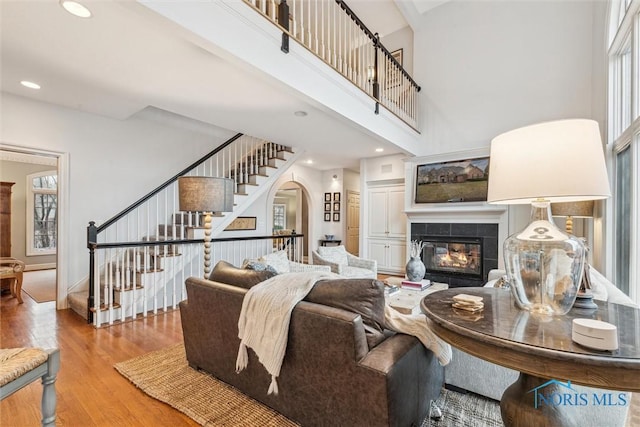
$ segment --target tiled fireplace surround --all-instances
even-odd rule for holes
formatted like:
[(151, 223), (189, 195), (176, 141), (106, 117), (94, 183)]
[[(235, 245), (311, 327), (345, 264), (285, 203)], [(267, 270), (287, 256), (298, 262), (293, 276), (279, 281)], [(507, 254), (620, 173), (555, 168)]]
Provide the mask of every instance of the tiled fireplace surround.
[(483, 278), (478, 278), (460, 277), (455, 275), (426, 273), (425, 278), (435, 282), (447, 283), (450, 287), (473, 286), (481, 286), (486, 282), (488, 273), (492, 269), (498, 268), (498, 224), (468, 223), (411, 223), (411, 240), (422, 240), (431, 237), (447, 237), (464, 239), (469, 237), (480, 238), (482, 242), (482, 252)]
[(410, 240), (421, 240), (428, 236), (437, 237), (450, 237), (462, 240), (472, 237), (482, 239), (483, 249), (483, 279), (454, 275), (426, 274), (425, 278), (437, 282), (447, 283), (451, 287), (481, 286), (486, 283), (489, 270), (497, 268), (504, 268), (502, 245), (498, 242), (503, 242), (508, 235), (509, 226), (508, 209), (504, 207), (497, 207), (484, 204), (477, 204), (444, 205), (440, 207), (432, 205), (423, 209), (415, 206), (407, 212)]

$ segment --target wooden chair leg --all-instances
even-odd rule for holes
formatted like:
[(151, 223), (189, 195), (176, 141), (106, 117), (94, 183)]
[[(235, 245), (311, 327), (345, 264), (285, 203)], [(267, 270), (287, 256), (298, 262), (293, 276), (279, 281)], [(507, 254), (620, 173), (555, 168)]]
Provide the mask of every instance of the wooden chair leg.
[(16, 277), (15, 282), (15, 291), (16, 295), (15, 295), (18, 300), (18, 301), (21, 305), (23, 302), (21, 291), (22, 287), (23, 279), (23, 275), (21, 271)]

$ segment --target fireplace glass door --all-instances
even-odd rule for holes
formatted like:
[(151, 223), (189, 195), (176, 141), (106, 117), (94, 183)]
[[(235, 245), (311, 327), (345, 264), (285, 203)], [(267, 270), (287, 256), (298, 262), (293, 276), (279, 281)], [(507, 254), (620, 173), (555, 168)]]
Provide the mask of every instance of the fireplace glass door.
[(483, 278), (482, 255), (482, 238), (474, 238), (438, 237), (426, 237), (422, 240), (426, 243), (423, 252), (423, 261), (425, 265), (427, 273), (461, 276), (472, 278)]

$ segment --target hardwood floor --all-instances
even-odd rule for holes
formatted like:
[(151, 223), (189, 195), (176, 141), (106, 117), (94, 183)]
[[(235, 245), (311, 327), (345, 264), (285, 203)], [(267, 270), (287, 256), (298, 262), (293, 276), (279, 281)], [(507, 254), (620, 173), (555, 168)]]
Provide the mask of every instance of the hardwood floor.
[[(23, 293), (24, 304), (18, 304), (17, 300), (9, 295), (2, 295), (0, 302), (0, 348), (24, 347), (61, 348), (61, 367), (56, 384), (57, 398), (57, 426), (198, 426), (195, 422), (179, 412), (141, 392), (113, 368), (114, 364), (154, 350), (164, 348), (183, 341), (179, 311), (97, 330), (71, 310), (56, 311), (54, 302), (37, 304), (30, 297)], [(41, 421), (40, 405), (42, 389), (41, 382), (37, 381), (0, 402), (0, 427), (16, 427), (39, 426)], [(626, 427), (631, 427), (640, 417), (640, 394), (634, 394)], [(381, 274), (380, 279), (387, 278)]]
[[(0, 302), (0, 348), (25, 347), (60, 348), (61, 358), (61, 368), (56, 382), (57, 400), (57, 426), (197, 426), (195, 422), (179, 412), (141, 392), (112, 367), (115, 363), (181, 342), (182, 334), (179, 311), (97, 330), (71, 310), (55, 311), (55, 302), (37, 304), (23, 292), (24, 304), (18, 304), (16, 299), (4, 294)], [(41, 421), (40, 405), (43, 386), (37, 381), (0, 402), (0, 425), (4, 427), (39, 426)]]

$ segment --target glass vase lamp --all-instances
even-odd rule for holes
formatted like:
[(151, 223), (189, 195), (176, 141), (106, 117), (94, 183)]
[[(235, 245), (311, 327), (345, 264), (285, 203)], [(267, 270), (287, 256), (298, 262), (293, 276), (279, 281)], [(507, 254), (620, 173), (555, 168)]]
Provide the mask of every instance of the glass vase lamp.
[(583, 241), (556, 227), (551, 218), (551, 202), (571, 202), (603, 199), (610, 196), (609, 186), (598, 122), (584, 119), (569, 119), (542, 123), (513, 130), (500, 135), (492, 140), (491, 145), (488, 192), (487, 202), (495, 204), (531, 204), (531, 221), (525, 228), (506, 239), (503, 249), (507, 277), (518, 307), (541, 315), (564, 315), (570, 310), (574, 303), (581, 282), (586, 251)]
[(178, 177), (179, 209), (182, 211), (204, 213), (204, 279), (209, 277), (211, 262), (211, 227), (212, 215), (216, 213), (229, 212), (233, 210), (234, 194), (235, 182), (231, 179), (217, 177), (197, 176)]

